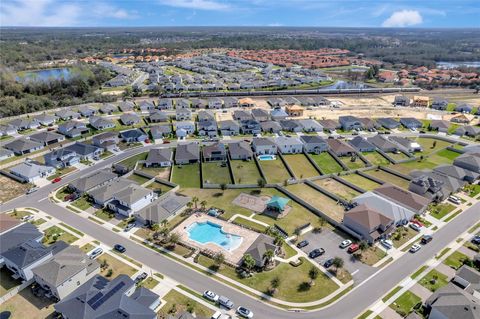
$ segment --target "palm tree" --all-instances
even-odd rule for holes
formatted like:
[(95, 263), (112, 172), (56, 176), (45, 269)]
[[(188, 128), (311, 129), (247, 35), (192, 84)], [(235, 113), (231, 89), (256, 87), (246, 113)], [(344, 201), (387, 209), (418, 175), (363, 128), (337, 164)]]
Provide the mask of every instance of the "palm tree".
[(195, 196), (193, 196), (191, 201), (194, 203), (195, 209), (197, 209), (197, 204), (199, 200), (199, 198)]
[(174, 232), (173, 232), (171, 233), (170, 233), (167, 239), (167, 241), (171, 246), (175, 247), (176, 245), (180, 240), (180, 235), (178, 233)]
[(225, 183), (220, 184), (220, 187), (223, 193), (226, 189), (227, 187), (227, 185)]
[(202, 210), (206, 210), (205, 209), (207, 205), (207, 201), (205, 200), (201, 201), (200, 203)]
[(252, 270), (254, 267), (256, 263), (255, 259), (249, 254), (245, 254), (243, 257), (243, 259), (242, 263), (244, 267), (248, 270)]
[(271, 284), (270, 291), (270, 295), (275, 295), (279, 286), (281, 281), (280, 282), (280, 277), (276, 276), (271, 281), (270, 286)]
[(263, 178), (259, 178), (257, 181), (257, 185), (261, 188), (264, 188), (266, 184), (266, 182)]
[(337, 271), (342, 268), (344, 264), (344, 260), (340, 257), (334, 257), (333, 262), (334, 267), (335, 265), (335, 270)]
[(264, 253), (263, 258), (265, 259), (266, 263), (267, 264), (271, 263), (274, 257), (275, 257), (275, 252), (271, 249), (269, 249)]
[(317, 267), (313, 266), (312, 266), (309, 272), (309, 276), (311, 280), (310, 281), (309, 285), (312, 286), (314, 285), (314, 282), (315, 280), (318, 276), (319, 275), (319, 271)]
[(163, 219), (161, 222), (162, 227), (166, 227), (168, 224), (168, 220), (167, 219)]
[(193, 208), (193, 204), (191, 201), (186, 204), (186, 205), (189, 210), (191, 210), (192, 206)]

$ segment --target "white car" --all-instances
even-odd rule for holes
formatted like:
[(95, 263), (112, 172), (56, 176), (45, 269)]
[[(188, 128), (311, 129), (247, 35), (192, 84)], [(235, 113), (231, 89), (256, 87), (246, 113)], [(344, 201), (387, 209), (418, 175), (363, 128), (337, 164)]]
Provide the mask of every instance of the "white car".
[(343, 249), (344, 248), (345, 248), (349, 247), (352, 243), (352, 241), (350, 240), (345, 240), (341, 242), (339, 246), (339, 247)]
[(99, 247), (93, 250), (88, 254), (90, 259), (94, 259), (103, 253), (103, 249)]
[(383, 246), (388, 249), (391, 249), (393, 246), (393, 242), (390, 240), (383, 239), (380, 241)]
[(208, 290), (203, 293), (204, 298), (205, 298), (213, 302), (217, 302), (219, 298), (219, 296), (213, 292)]
[(20, 219), (23, 220), (21, 221), (27, 222), (33, 219), (35, 217), (32, 215), (26, 215)]
[(237, 314), (244, 318), (253, 318), (253, 312), (250, 310), (244, 307), (241, 306), (237, 308)]
[(410, 228), (411, 228), (416, 231), (418, 232), (422, 230), (420, 229), (423, 228), (419, 225), (415, 223), (411, 223), (409, 224)]
[(413, 244), (410, 249), (410, 252), (413, 253), (414, 253), (421, 249), (421, 245), (417, 244)]

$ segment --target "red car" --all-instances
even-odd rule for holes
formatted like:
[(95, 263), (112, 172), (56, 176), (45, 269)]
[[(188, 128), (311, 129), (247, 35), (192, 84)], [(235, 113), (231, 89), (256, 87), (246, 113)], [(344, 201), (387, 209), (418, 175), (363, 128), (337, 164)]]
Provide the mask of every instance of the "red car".
[(145, 139), (145, 143), (149, 144), (150, 142), (150, 140), (149, 139)]
[(168, 144), (171, 142), (167, 140), (165, 140), (164, 139), (163, 144)]
[(58, 177), (54, 179), (53, 178), (52, 183), (57, 183), (61, 181), (62, 179), (59, 177)]
[(46, 129), (48, 130), (46, 131), (52, 131), (56, 129), (52, 127), (50, 127)]
[(350, 245), (347, 251), (349, 252), (347, 253), (351, 253), (349, 254), (356, 252), (360, 248), (358, 244), (354, 243), (355, 244)]

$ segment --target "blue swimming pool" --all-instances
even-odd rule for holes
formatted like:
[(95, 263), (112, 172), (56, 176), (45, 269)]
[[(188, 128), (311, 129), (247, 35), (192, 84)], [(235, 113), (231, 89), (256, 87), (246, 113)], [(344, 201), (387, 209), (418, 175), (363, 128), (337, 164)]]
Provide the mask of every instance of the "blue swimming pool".
[(187, 229), (188, 235), (190, 239), (199, 243), (202, 244), (212, 243), (230, 252), (234, 250), (239, 247), (243, 240), (243, 237), (236, 235), (224, 232), (221, 226), (217, 224), (208, 221), (206, 222), (196, 222), (190, 225)]
[(276, 156), (274, 155), (259, 155), (258, 158), (260, 160), (275, 160), (276, 158)]

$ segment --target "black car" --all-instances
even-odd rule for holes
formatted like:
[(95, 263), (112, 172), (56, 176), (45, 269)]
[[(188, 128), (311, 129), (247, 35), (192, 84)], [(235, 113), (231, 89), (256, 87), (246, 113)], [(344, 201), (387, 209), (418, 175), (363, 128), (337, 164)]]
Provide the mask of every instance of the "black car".
[(333, 260), (333, 258), (329, 258), (331, 259), (326, 260), (323, 265), (325, 269), (326, 267), (327, 269), (333, 265), (334, 258)]
[(135, 281), (136, 285), (137, 284), (146, 279), (148, 275), (146, 272), (144, 272), (142, 273), (136, 277), (134, 281)]
[(313, 259), (318, 257), (324, 254), (325, 252), (326, 251), (322, 248), (317, 249), (319, 248), (313, 250), (309, 253), (309, 257)]
[(480, 245), (480, 236), (476, 235), (478, 236), (476, 236), (472, 239), (472, 243), (477, 244), (475, 245)]
[(429, 235), (424, 235), (421, 240), (421, 243), (425, 245), (426, 244), (427, 244), (434, 239), (433, 238), (433, 237)]
[(119, 244), (115, 244), (114, 246), (114, 250), (118, 251), (116, 252), (124, 253), (126, 250), (127, 249), (123, 246)]
[(307, 246), (308, 244), (309, 246), (309, 242), (306, 240), (302, 240), (304, 241), (299, 242), (297, 245), (298, 248), (302, 248)]

